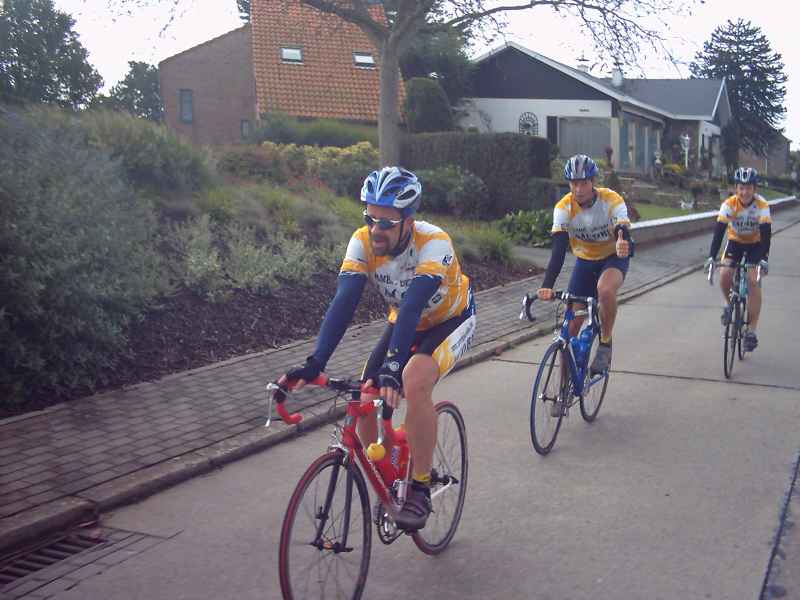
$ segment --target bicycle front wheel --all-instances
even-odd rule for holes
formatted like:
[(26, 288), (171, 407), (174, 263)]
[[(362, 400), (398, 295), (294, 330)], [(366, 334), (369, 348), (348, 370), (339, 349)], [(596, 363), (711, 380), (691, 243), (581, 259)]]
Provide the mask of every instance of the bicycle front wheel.
[(732, 302), (732, 313), (730, 321), (725, 327), (723, 357), (723, 364), (725, 377), (729, 379), (732, 375), (733, 367), (739, 341), (740, 331), (740, 306), (738, 301)]
[(564, 351), (559, 343), (555, 342), (547, 349), (538, 370), (532, 391), (530, 414), (530, 426), (531, 438), (535, 451), (541, 455), (545, 455), (550, 452), (555, 442), (563, 417), (564, 402), (568, 400), (569, 388), (569, 377), (568, 366)]
[(427, 554), (435, 555), (440, 553), (448, 546), (454, 535), (460, 521), (466, 493), (468, 472), (468, 460), (466, 430), (463, 418), (457, 407), (449, 402), (440, 402), (434, 407), (437, 414), (437, 436), (432, 465), (432, 475), (431, 498), (433, 511), (424, 528), (414, 533), (412, 537), (418, 548)]
[(371, 525), (368, 493), (363, 476), (355, 465), (345, 463), (345, 455), (337, 450), (321, 456), (308, 468), (295, 489), (288, 506), (282, 526), (279, 550), (279, 569), (281, 590), (285, 599), (318, 598), (360, 599), (366, 582), (371, 550)]
[(740, 304), (740, 311), (739, 318), (736, 320), (740, 323), (739, 330), (739, 335), (737, 341), (737, 351), (739, 359), (743, 360), (745, 356), (745, 352), (743, 346), (743, 334), (745, 330), (745, 325), (749, 325), (749, 320), (747, 316), (747, 297), (742, 297)]
[[(607, 388), (609, 380), (609, 372), (607, 368), (603, 373), (592, 376), (588, 367), (586, 369), (582, 393), (580, 397), (580, 411), (584, 420), (588, 422), (593, 422), (596, 418), (602, 404)], [(595, 336), (590, 350), (589, 359), (586, 364), (590, 366), (599, 345), (599, 337)]]

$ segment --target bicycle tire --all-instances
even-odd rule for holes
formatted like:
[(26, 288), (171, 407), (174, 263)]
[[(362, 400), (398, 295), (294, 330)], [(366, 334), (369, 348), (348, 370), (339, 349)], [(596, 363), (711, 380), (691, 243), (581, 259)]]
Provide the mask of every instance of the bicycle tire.
[(730, 379), (732, 375), (734, 362), (736, 355), (736, 349), (740, 332), (738, 319), (739, 311), (739, 300), (731, 302), (731, 317), (730, 321), (725, 327), (723, 355), (723, 364), (725, 377)]
[(746, 326), (750, 324), (747, 318), (747, 298), (743, 297), (740, 301), (740, 323), (738, 340), (737, 341), (737, 352), (739, 360), (744, 360), (746, 352), (745, 353), (743, 342), (743, 333), (746, 329)]
[[(548, 347), (541, 362), (532, 388), (530, 414), (530, 430), (533, 447), (538, 454), (545, 456), (551, 451), (555, 443), (563, 418), (563, 410), (558, 410), (557, 416), (553, 416), (553, 405), (557, 400), (561, 400), (569, 389), (569, 374), (564, 361), (564, 350), (559, 342), (555, 342)], [(537, 420), (541, 422), (541, 431), (537, 433)], [(550, 383), (554, 383), (554, 388), (549, 390)]]
[[(581, 415), (586, 422), (591, 423), (596, 419), (605, 396), (609, 380), (609, 373), (607, 369), (602, 375), (595, 376), (593, 379), (587, 365), (582, 393), (579, 400), (579, 404)], [(586, 364), (590, 365), (599, 344), (599, 336), (595, 335), (593, 338)]]
[(445, 475), (453, 477), (458, 481), (446, 489), (442, 483), (431, 487), (433, 511), (424, 528), (412, 534), (412, 539), (420, 550), (426, 554), (435, 555), (445, 551), (455, 534), (462, 514), (468, 479), (468, 457), (466, 429), (463, 417), (457, 407), (449, 402), (438, 402), (434, 408), (437, 414), (437, 439), (432, 466), (436, 471), (439, 478)]
[[(325, 597), (359, 599), (364, 592), (370, 560), (372, 530), (368, 491), (361, 471), (351, 463), (345, 463), (345, 455), (340, 451), (332, 451), (317, 458), (303, 474), (292, 495), (282, 525), (279, 549), (279, 570), (281, 590), (285, 599)], [(327, 510), (332, 517), (322, 531), (325, 548), (313, 545), (327, 496), (331, 499)], [(344, 524), (348, 499), (350, 507), (350, 516), (346, 544), (352, 550), (336, 551), (335, 544), (343, 542)], [(340, 570), (346, 577), (355, 579), (350, 585), (341, 585), (338, 580)], [(337, 578), (333, 588), (328, 587), (330, 577)], [(359, 542), (361, 547), (360, 559), (354, 553)], [(353, 502), (354, 491), (360, 501)], [(327, 478), (325, 469), (332, 469)]]

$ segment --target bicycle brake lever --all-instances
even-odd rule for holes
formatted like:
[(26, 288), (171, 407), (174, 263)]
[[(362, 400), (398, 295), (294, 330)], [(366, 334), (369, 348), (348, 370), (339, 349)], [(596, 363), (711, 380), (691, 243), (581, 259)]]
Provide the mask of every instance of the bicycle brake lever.
[(535, 299), (530, 296), (529, 294), (525, 294), (522, 300), (522, 304), (523, 308), (519, 316), (519, 320), (523, 320), (527, 317), (530, 322), (535, 322), (536, 318), (531, 312), (530, 309)]
[(275, 382), (269, 382), (266, 386), (266, 390), (268, 398), (268, 413), (267, 420), (265, 424), (266, 429), (270, 427), (272, 420), (272, 409), (273, 403), (277, 398), (277, 404), (276, 409), (284, 422), (289, 425), (293, 425), (298, 423), (302, 420), (302, 416), (298, 413), (289, 413), (284, 406), (283, 403), (286, 398), (286, 391)]

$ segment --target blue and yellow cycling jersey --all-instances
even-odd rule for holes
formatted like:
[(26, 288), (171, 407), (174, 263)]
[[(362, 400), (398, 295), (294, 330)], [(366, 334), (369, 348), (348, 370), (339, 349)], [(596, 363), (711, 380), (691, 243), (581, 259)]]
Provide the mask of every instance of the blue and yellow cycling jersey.
[(565, 232), (569, 234), (570, 245), (574, 255), (585, 260), (601, 260), (615, 253), (615, 240), (613, 232), (616, 225), (630, 225), (626, 206), (624, 200), (619, 194), (608, 188), (595, 188), (596, 199), (590, 207), (584, 209), (572, 197), (571, 193), (566, 194), (555, 206), (552, 233)]
[(350, 239), (340, 273), (365, 274), (370, 278), (390, 306), (389, 321), (395, 323), (399, 306), (413, 278), (422, 274), (440, 279), (440, 285), (423, 310), (416, 330), (425, 330), (461, 314), (467, 304), (469, 296), (469, 280), (461, 271), (450, 237), (439, 227), (423, 221), (415, 221), (411, 238), (405, 250), (397, 256), (377, 256), (373, 253), (369, 238), (369, 231), (366, 226), (356, 230)]
[(745, 206), (736, 194), (723, 201), (716, 221), (727, 225), (727, 239), (741, 243), (752, 244), (760, 241), (760, 225), (771, 222), (770, 208), (766, 200), (761, 195), (755, 195), (749, 206)]

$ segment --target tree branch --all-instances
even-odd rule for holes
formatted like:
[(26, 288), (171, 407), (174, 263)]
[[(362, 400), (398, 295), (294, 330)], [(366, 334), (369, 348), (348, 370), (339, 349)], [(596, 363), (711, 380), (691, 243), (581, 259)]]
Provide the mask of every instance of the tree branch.
[[(381, 43), (388, 38), (391, 30), (386, 26), (374, 20), (369, 12), (367, 5), (363, 0), (352, 0), (349, 2), (341, 2), (333, 0), (301, 0), (301, 2), (321, 12), (338, 16), (343, 19), (358, 26), (374, 40), (372, 41), (380, 40)], [(380, 42), (376, 45), (380, 46)]]

